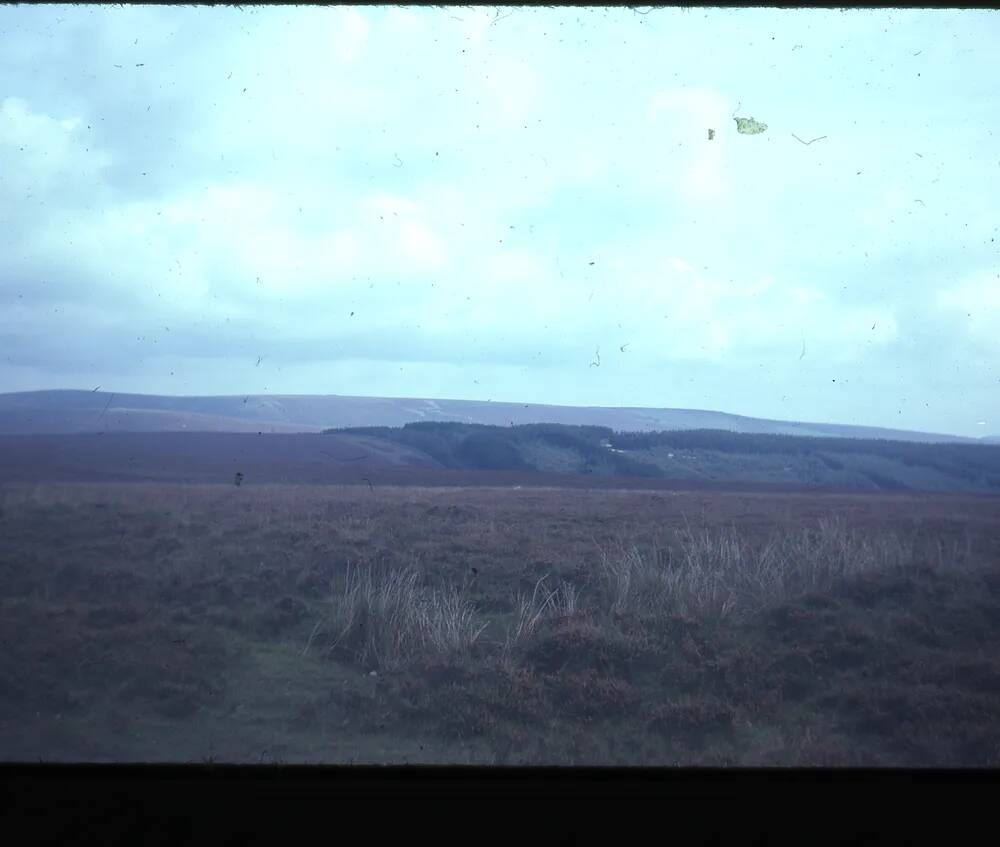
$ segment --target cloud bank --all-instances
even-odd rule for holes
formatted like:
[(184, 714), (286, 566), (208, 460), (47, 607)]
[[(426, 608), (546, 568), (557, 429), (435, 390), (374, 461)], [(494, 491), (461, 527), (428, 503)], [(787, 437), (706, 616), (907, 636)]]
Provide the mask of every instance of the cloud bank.
[[(176, 394), (275, 392), (417, 396), (576, 404), (709, 408), (763, 417), (880, 425), (975, 435), (1000, 430), (1000, 320), (996, 133), (1000, 104), (992, 81), (1000, 77), (995, 15), (971, 11), (655, 10), (642, 16), (626, 9), (179, 8), (66, 6), (0, 8), (0, 390), (70, 387)], [(739, 134), (733, 116), (753, 117), (769, 126), (761, 135)]]

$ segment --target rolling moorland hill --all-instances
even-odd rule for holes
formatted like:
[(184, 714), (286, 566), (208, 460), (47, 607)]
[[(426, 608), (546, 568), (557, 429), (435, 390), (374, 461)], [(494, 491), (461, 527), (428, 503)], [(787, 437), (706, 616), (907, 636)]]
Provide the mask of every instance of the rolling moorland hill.
[(318, 395), (253, 395), (182, 397), (115, 393), (102, 390), (100, 386), (91, 391), (59, 390), (0, 394), (0, 434), (60, 434), (94, 432), (317, 432), (323, 429), (372, 426), (398, 427), (411, 422), (440, 421), (502, 426), (533, 424), (554, 424), (607, 427), (620, 432), (711, 429), (735, 432), (845, 438), (871, 438), (940, 443), (978, 443), (980, 439), (862, 426), (766, 420), (712, 411), (682, 409), (581, 407), (482, 401)]
[(861, 427), (776, 422), (694, 410), (605, 409), (474, 402), (321, 396), (170, 397), (104, 393), (94, 390), (0, 394), (0, 481), (135, 481), (224, 482), (241, 472), (247, 481), (321, 484), (352, 483), (422, 485), (543, 485), (606, 487), (668, 487), (769, 486), (878, 491), (895, 490), (1000, 493), (1000, 443), (994, 438), (977, 439)]
[(455, 469), (640, 477), (711, 482), (788, 483), (841, 489), (947, 491), (1000, 493), (1000, 447), (983, 444), (929, 444), (886, 440), (735, 433), (719, 430), (647, 432), (617, 432), (605, 427), (544, 424), (505, 427), (424, 422), (397, 428), (372, 427), (331, 430), (338, 436), (367, 436), (421, 452), (444, 467)]
[(733, 490), (829, 490), (1000, 493), (1000, 444), (933, 444), (867, 439), (745, 434), (714, 430), (619, 433), (609, 428), (538, 424), (509, 427), (425, 422), (396, 427), (367, 427), (333, 430), (323, 433), (206, 432), (186, 431), (0, 435), (0, 482), (113, 482), (232, 483), (239, 472), (246, 483), (403, 485), (408, 486), (497, 486)]

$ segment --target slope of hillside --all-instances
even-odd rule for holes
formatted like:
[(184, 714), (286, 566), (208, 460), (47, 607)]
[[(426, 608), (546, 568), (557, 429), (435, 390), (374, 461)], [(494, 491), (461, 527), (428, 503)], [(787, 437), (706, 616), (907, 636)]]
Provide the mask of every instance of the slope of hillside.
[(0, 411), (0, 434), (60, 434), (110, 432), (188, 432), (274, 433), (319, 432), (322, 427), (274, 420), (262, 420), (187, 411), (176, 411), (161, 409), (138, 409), (116, 406), (98, 410), (78, 409), (17, 409)]
[(1000, 493), (1000, 447), (981, 444), (928, 444), (885, 440), (736, 433), (719, 430), (690, 430), (647, 433), (617, 433), (609, 428), (564, 426), (555, 424), (496, 427), (463, 424), (423, 422), (395, 429), (374, 427), (330, 431), (339, 435), (368, 435), (421, 451), (446, 467), (455, 469), (547, 472), (752, 483), (781, 483), (870, 490), (974, 491)]
[(668, 430), (712, 429), (746, 433), (783, 434), (806, 436), (891, 439), (899, 441), (977, 443), (978, 439), (862, 426), (778, 421), (711, 411), (676, 409), (584, 407), (434, 399), (361, 397), (330, 395), (256, 395), (181, 397), (62, 390), (0, 394), (0, 433), (53, 433), (131, 431), (313, 432), (320, 429), (371, 426), (398, 427), (411, 422), (444, 421), (503, 426), (549, 423), (608, 427), (617, 431), (642, 432)]
[(754, 490), (847, 490), (1000, 493), (1000, 446), (900, 442), (733, 433), (719, 430), (689, 430), (652, 433), (616, 433), (609, 428), (567, 426), (551, 424), (509, 427), (427, 422), (396, 428), (357, 428), (320, 433), (127, 432), (15, 435), (0, 435), (0, 482), (106, 481), (232, 483), (238, 471), (247, 484), (267, 483), (467, 486), (471, 485)]

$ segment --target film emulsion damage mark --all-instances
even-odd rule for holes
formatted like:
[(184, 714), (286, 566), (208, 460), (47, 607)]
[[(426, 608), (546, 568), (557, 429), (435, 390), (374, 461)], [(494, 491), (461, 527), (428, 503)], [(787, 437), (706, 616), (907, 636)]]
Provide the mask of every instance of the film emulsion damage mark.
[(757, 121), (752, 117), (748, 118), (738, 117), (733, 117), (737, 125), (737, 131), (742, 134), (756, 135), (764, 132), (768, 129), (767, 124)]

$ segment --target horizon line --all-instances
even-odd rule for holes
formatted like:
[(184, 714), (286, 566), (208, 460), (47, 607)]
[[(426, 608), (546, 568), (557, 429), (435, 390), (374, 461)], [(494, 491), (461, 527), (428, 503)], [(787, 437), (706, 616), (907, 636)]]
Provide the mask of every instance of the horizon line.
[(501, 400), (482, 400), (462, 398), (368, 395), (325, 393), (309, 394), (280, 393), (180, 394), (145, 393), (130, 391), (109, 391), (98, 386), (93, 389), (63, 388), (49, 388), (14, 391), (0, 391), (0, 397), (16, 395), (50, 393), (106, 394), (126, 396), (181, 399), (192, 399), (269, 397), (276, 398), (339, 398), (363, 400), (381, 400), (485, 404), (562, 409), (577, 409), (615, 411), (683, 412), (711, 414), (762, 422), (803, 426), (845, 427), (855, 429), (871, 429), (892, 432), (944, 437), (974, 441), (999, 437), (993, 434), (975, 436), (866, 424), (792, 420), (760, 417), (713, 409), (703, 409), (662, 406), (612, 406), (544, 403)]

